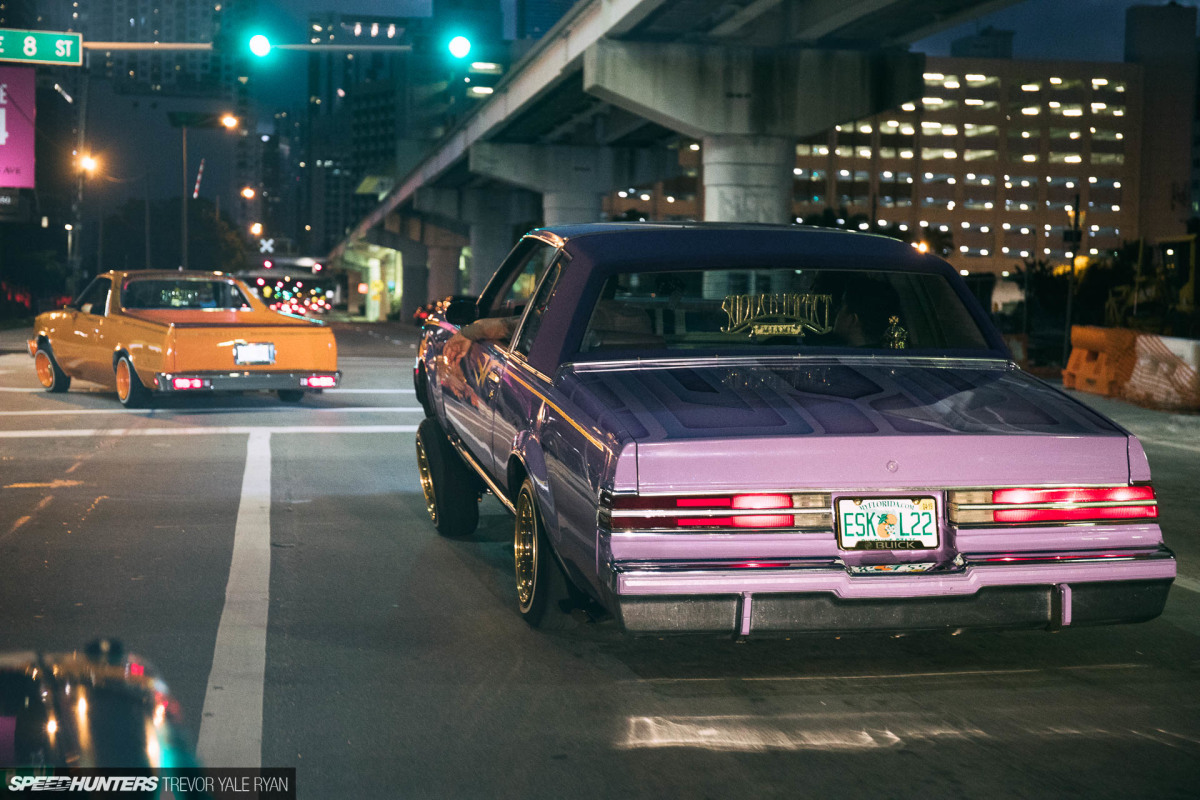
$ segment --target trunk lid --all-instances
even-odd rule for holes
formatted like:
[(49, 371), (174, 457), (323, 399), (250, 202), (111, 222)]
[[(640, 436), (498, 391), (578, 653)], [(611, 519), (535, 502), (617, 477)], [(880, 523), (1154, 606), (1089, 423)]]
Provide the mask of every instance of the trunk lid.
[(636, 364), (576, 365), (563, 380), (563, 389), (595, 399), (584, 407), (599, 405), (637, 441), (637, 486), (640, 493), (758, 487), (848, 489), (935, 488), (1035, 484), (1124, 483), (1129, 480), (1128, 436), (1119, 427), (1056, 389), (1002, 362), (882, 358), (842, 359), (791, 359), (713, 359)]

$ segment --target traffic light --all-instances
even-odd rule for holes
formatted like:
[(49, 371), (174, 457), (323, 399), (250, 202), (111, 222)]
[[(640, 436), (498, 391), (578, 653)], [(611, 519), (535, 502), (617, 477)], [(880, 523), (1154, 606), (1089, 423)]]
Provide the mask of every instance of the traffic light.
[(470, 53), (472, 45), (470, 40), (466, 37), (462, 35), (456, 35), (449, 40), (447, 47), (450, 53), (455, 59), (464, 59)]
[(248, 40), (247, 44), (249, 49), (252, 54), (260, 58), (265, 57), (271, 52), (272, 46), (268, 37), (265, 34), (259, 33), (251, 36)]

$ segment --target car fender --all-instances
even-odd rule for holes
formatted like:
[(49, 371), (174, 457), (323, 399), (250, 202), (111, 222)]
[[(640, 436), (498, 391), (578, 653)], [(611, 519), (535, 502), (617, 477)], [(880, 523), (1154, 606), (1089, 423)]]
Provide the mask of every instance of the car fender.
[[(554, 542), (559, 541), (559, 528), (553, 492), (550, 483), (544, 455), (540, 444), (533, 431), (525, 430), (518, 433), (512, 447), (512, 454), (520, 463), (526, 474), (533, 482), (542, 518)], [(515, 491), (520, 489), (518, 485), (510, 487)], [(513, 474), (510, 466), (509, 475)]]

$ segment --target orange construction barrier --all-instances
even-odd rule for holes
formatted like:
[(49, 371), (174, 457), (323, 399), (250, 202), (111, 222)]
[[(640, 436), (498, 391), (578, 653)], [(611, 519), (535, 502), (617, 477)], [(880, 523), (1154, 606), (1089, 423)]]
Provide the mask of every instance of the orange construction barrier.
[(1137, 359), (1135, 369), (1122, 394), (1127, 399), (1147, 407), (1174, 410), (1200, 410), (1200, 342), (1189, 340), (1140, 334), (1136, 343)]
[(1071, 333), (1072, 350), (1067, 367), (1063, 371), (1063, 387), (1108, 396), (1120, 396), (1134, 369), (1137, 359), (1136, 342), (1137, 334), (1132, 330), (1079, 326), (1073, 326)]

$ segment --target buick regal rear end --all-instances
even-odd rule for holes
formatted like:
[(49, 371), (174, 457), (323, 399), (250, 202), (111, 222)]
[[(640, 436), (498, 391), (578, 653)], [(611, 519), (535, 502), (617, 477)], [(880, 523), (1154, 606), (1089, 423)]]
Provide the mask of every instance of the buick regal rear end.
[[(539, 517), (567, 576), (608, 608), (627, 631), (652, 634), (698, 632), (752, 636), (807, 631), (889, 631), (1064, 627), (1149, 620), (1161, 614), (1177, 565), (1164, 544), (1148, 462), (1138, 439), (1083, 404), (1017, 368), (983, 310), (947, 263), (882, 237), (787, 229), (685, 229), (578, 235), (564, 244), (571, 263), (532, 301), (541, 337), (554, 339), (507, 366), (498, 397), (514, 385), (537, 389), (524, 403), (528, 432), (502, 401), (496, 407), (492, 437), (499, 465), (529, 437), (539, 442), (546, 469)], [(519, 518), (517, 578), (522, 575)]]

